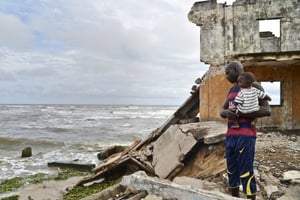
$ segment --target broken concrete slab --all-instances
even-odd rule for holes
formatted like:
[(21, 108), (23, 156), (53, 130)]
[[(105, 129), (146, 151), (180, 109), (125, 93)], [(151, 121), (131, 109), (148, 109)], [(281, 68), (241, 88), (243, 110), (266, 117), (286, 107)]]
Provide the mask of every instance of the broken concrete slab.
[(205, 122), (201, 123), (203, 124), (198, 124), (200, 129), (204, 129), (205, 127), (206, 133), (204, 136), (204, 144), (215, 144), (220, 142), (225, 141), (226, 134), (227, 130), (227, 125), (225, 122), (219, 121), (209, 121)]
[(226, 128), (226, 124), (221, 122), (213, 121), (208, 122), (203, 122), (184, 124), (178, 125), (178, 124), (170, 126), (161, 136), (158, 140), (153, 143), (153, 158), (152, 165), (154, 166), (155, 174), (162, 178), (168, 178), (175, 171), (180, 171), (184, 166), (183, 162), (187, 154), (193, 149), (196, 144), (198, 145), (203, 141), (204, 144), (213, 144), (218, 143), (225, 140)]
[(271, 173), (264, 174), (266, 173), (263, 173), (260, 175), (261, 179), (262, 180), (263, 180), (265, 184), (264, 189), (266, 191), (267, 195), (268, 199), (269, 198), (273, 195), (279, 192), (280, 192), (278, 186), (277, 186), (279, 182), (278, 178), (277, 180)]
[(185, 124), (175, 124), (171, 125), (157, 138), (151, 134), (146, 140), (135, 142), (122, 152), (117, 153), (110, 156), (106, 159), (98, 166), (92, 170), (92, 175), (83, 179), (77, 184), (80, 185), (99, 179), (114, 175), (115, 176), (120, 176), (140, 170), (144, 170), (147, 174), (159, 176), (161, 178), (172, 179), (180, 173), (182, 175), (194, 177), (213, 176), (225, 170), (224, 147), (224, 142), (226, 130), (226, 123), (210, 121), (208, 122), (201, 122)]
[(173, 183), (194, 189), (201, 189), (211, 191), (216, 191), (221, 192), (219, 187), (216, 183), (203, 180), (195, 178), (193, 178), (185, 176), (179, 176), (181, 177), (176, 177), (173, 179)]
[(157, 141), (153, 143), (153, 161), (152, 163), (154, 167), (155, 173), (157, 175), (161, 178), (167, 178), (170, 173), (178, 168), (182, 168), (183, 164), (182, 162), (189, 151), (193, 148), (197, 141), (190, 132), (185, 132), (181, 129), (179, 125), (173, 125), (165, 131)]
[(296, 185), (289, 185), (289, 186), (287, 189), (286, 187), (285, 194), (279, 198), (276, 199), (279, 200), (290, 200), (299, 199), (300, 195), (300, 188), (298, 184), (294, 184)]
[(300, 183), (300, 171), (295, 170), (292, 170), (284, 172), (282, 176), (283, 176), (283, 177), (282, 181), (287, 182), (287, 181), (291, 183)]
[(204, 144), (214, 144), (225, 140), (225, 138), (227, 130), (227, 125), (225, 122), (219, 121), (202, 121), (204, 122), (191, 123), (187, 124), (179, 125), (179, 128), (185, 133), (190, 133), (194, 136), (197, 141), (199, 141), (203, 140)]
[(203, 189), (203, 186), (204, 184), (202, 180), (198, 179), (185, 176), (178, 176), (173, 179), (173, 183), (175, 183), (179, 185), (187, 186), (187, 187), (199, 189)]
[(134, 190), (146, 190), (150, 194), (157, 195), (167, 199), (177, 198), (175, 199), (180, 200), (196, 200), (194, 199), (201, 200), (228, 200), (241, 199), (239, 198), (235, 198), (231, 196), (218, 192), (214, 191), (213, 192), (204, 190), (191, 188), (182, 186), (165, 179), (160, 179), (157, 177), (151, 177), (147, 176), (145, 172), (139, 171), (127, 176), (123, 176), (122, 180), (120, 184)]

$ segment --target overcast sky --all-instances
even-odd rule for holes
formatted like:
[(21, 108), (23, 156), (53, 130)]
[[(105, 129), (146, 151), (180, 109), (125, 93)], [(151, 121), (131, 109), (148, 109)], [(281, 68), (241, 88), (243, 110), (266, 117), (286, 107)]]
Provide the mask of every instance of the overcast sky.
[(190, 0), (60, 0), (0, 0), (0, 88), (1, 94), (0, 103), (16, 104), (38, 103), (105, 104), (163, 104), (180, 105), (188, 96), (195, 79), (202, 76), (208, 68), (200, 60), (199, 27), (188, 21), (187, 14), (195, 1)]

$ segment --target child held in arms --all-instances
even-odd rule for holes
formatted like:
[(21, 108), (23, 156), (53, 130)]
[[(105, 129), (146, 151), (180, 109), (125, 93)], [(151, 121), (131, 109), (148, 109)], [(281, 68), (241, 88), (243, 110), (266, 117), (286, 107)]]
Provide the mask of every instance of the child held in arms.
[[(242, 114), (251, 113), (259, 110), (259, 99), (263, 99), (266, 100), (271, 101), (271, 97), (266, 94), (265, 92), (254, 87), (252, 87), (253, 82), (254, 84), (255, 79), (254, 75), (250, 72), (244, 72), (239, 75), (238, 80), (238, 85), (240, 88), (240, 90), (235, 98), (233, 102), (229, 103), (229, 110), (233, 113), (234, 113), (235, 118), (231, 117), (233, 121), (233, 126), (232, 124), (231, 128), (239, 128), (239, 113), (244, 113)], [(255, 126), (255, 124), (254, 119), (251, 124), (251, 125)]]

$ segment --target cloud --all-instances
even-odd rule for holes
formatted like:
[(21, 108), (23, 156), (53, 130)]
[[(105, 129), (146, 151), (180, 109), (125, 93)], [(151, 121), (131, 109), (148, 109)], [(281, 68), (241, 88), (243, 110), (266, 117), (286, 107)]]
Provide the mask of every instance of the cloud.
[[(199, 62), (199, 28), (188, 21), (187, 14), (195, 1), (165, 0), (141, 1), (125, 0), (120, 1), (70, 0), (62, 0), (24, 1), (20, 2), (7, 0), (0, 1), (0, 24), (11, 29), (5, 33), (0, 34), (0, 69), (0, 80), (7, 75), (5, 82), (0, 88), (6, 91), (0, 103), (73, 103), (107, 103), (146, 104), (181, 104), (188, 95), (195, 79), (202, 76), (208, 67)], [(2, 17), (10, 20), (11, 25), (7, 24), (7, 20), (1, 20)]]
[(6, 46), (13, 49), (25, 49), (31, 46), (33, 39), (33, 38), (27, 26), (19, 20), (16, 16), (8, 14), (1, 14), (0, 12), (0, 25), (1, 29), (0, 34), (0, 45), (2, 46)]

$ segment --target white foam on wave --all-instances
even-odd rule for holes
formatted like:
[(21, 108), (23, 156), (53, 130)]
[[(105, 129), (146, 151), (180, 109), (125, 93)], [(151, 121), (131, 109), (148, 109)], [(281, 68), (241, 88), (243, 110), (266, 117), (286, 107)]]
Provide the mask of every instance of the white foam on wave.
[(120, 116), (87, 116), (83, 118), (85, 121), (93, 120), (98, 121), (96, 120), (109, 119), (124, 119), (124, 117)]
[(46, 164), (44, 160), (42, 160), (30, 157), (31, 158), (23, 158), (19, 157), (15, 158), (11, 157), (1, 157), (0, 161), (1, 165), (0, 180), (3, 180), (11, 178), (18, 176), (26, 176), (41, 172), (46, 172)]
[(122, 124), (121, 127), (131, 127), (132, 125), (133, 124), (125, 123), (127, 124)]
[(34, 154), (32, 157), (25, 158), (17, 157), (1, 157), (0, 160), (1, 166), (0, 177), (0, 181), (12, 178), (18, 176), (25, 176), (32, 175), (38, 173), (44, 173), (49, 174), (53, 173), (53, 169), (52, 169), (47, 166), (48, 162), (60, 161), (69, 162), (76, 160), (88, 163), (95, 164), (99, 162), (97, 159), (97, 152), (86, 151), (68, 152), (62, 149), (63, 150), (59, 150), (43, 153)]

